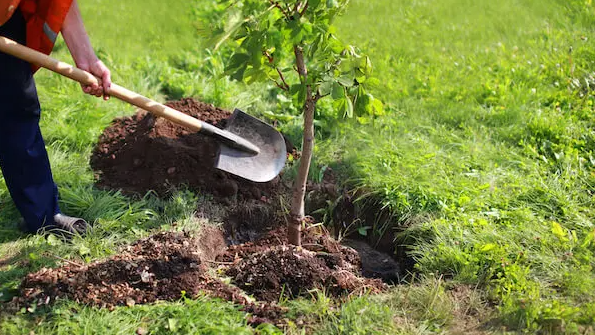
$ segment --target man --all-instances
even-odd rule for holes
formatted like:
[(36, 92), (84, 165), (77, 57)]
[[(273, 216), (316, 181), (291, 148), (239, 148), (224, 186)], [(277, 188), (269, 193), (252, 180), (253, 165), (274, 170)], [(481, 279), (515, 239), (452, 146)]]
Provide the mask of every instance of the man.
[[(35, 232), (41, 229), (58, 229), (73, 233), (84, 233), (88, 224), (83, 220), (61, 214), (58, 204), (58, 191), (53, 179), (45, 145), (39, 128), (40, 108), (33, 76), (36, 68), (25, 62), (9, 55), (0, 52), (0, 166), (8, 189), (29, 231)], [(58, 33), (60, 31), (77, 67), (92, 73), (102, 79), (102, 86), (95, 85), (81, 87), (85, 93), (108, 99), (107, 93), (111, 84), (110, 71), (95, 55), (84, 27), (76, 0), (0, 0), (0, 35), (14, 40), (44, 53), (50, 53)]]

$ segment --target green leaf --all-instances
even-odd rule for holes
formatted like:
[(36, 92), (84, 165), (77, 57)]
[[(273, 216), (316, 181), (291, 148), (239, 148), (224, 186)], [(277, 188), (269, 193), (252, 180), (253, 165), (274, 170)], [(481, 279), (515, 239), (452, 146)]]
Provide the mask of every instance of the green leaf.
[(79, 248), (78, 253), (82, 256), (89, 254), (90, 254), (91, 251), (92, 250), (85, 245), (83, 244), (79, 246)]
[(304, 18), (302, 16), (301, 23), (301, 27), (303, 34), (308, 35), (312, 34), (313, 29), (313, 25)]
[(295, 116), (289, 114), (279, 113), (275, 113), (271, 111), (264, 111), (263, 114), (267, 118), (272, 120), (276, 120), (284, 122), (288, 122), (296, 118), (295, 117)]
[(323, 41), (323, 34), (321, 34), (315, 38), (314, 41), (310, 47), (308, 54), (310, 58), (314, 58), (314, 56), (319, 48)]
[(300, 90), (298, 93), (297, 98), (297, 102), (299, 106), (304, 105), (306, 98), (306, 90), (304, 86), (304, 89)]
[(309, 0), (309, 8), (312, 9), (316, 9), (319, 5), (321, 2), (321, 0)]
[(243, 25), (244, 23), (248, 22), (248, 19), (240, 20), (239, 17), (230, 16), (230, 18), (234, 19), (238, 18), (238, 21), (231, 23), (230, 27), (227, 28), (224, 33), (214, 37), (209, 43), (210, 45), (214, 45), (213, 50), (217, 50), (221, 45), (223, 43), (228, 39), (235, 34), (237, 34), (240, 29)]
[(328, 46), (333, 53), (339, 54), (345, 49), (345, 45), (335, 38), (329, 38), (328, 41)]
[(236, 71), (240, 68), (243, 67), (245, 68), (250, 57), (248, 54), (244, 53), (234, 53), (230, 58), (230, 59), (225, 69), (226, 72), (232, 73)]
[(348, 118), (352, 118), (354, 113), (354, 108), (353, 103), (351, 99), (347, 98), (346, 100), (347, 102), (347, 106), (346, 115)]
[(252, 68), (248, 68), (244, 74), (244, 79), (246, 83), (251, 84), (265, 79), (268, 77), (266, 71), (263, 70), (259, 68), (250, 67)]
[(178, 322), (177, 320), (172, 318), (168, 318), (168, 329), (172, 332), (176, 332), (177, 330), (177, 326)]
[(304, 91), (305, 89), (304, 85), (300, 83), (301, 84), (295, 84), (290, 86), (289, 92), (291, 95), (295, 95), (299, 93), (300, 91)]
[(497, 244), (492, 243), (488, 243), (484, 245), (479, 249), (482, 252), (488, 252), (497, 248)]
[(358, 65), (358, 69), (366, 77), (371, 75), (372, 71), (372, 64), (370, 58), (367, 56), (365, 56), (361, 58), (359, 63)]
[(306, 89), (305, 85), (301, 84), (295, 84), (290, 86), (289, 93), (296, 99), (294, 103), (298, 104), (299, 105), (303, 105), (305, 101)]
[(356, 110), (359, 116), (364, 115), (375, 116), (379, 116), (384, 115), (384, 107), (382, 101), (375, 99), (373, 95), (369, 93), (365, 93), (365, 91), (360, 87), (357, 101), (356, 102)]
[(334, 108), (337, 110), (339, 117), (353, 117), (353, 104), (351, 100), (349, 98), (345, 97), (345, 98), (335, 100), (333, 103)]
[(343, 75), (338, 78), (337, 79), (338, 83), (346, 87), (350, 87), (354, 85), (354, 77), (350, 75)]
[(321, 96), (325, 96), (331, 94), (333, 87), (334, 82), (330, 80), (326, 81), (324, 81), (320, 84), (319, 89), (319, 93)]
[(292, 43), (295, 44), (299, 44), (304, 38), (304, 32), (302, 24), (301, 24), (296, 20), (292, 20), (288, 25), (288, 26), (291, 30), (290, 37)]
[(359, 116), (365, 115), (369, 115), (371, 109), (370, 94), (366, 94), (365, 91), (361, 85), (358, 90), (358, 92), (355, 106), (356, 114)]
[(586, 235), (584, 240), (581, 246), (582, 247), (584, 248), (587, 247), (592, 243), (595, 238), (595, 229)]
[(231, 79), (242, 82), (244, 78), (244, 73), (247, 67), (248, 66), (244, 64), (243, 66), (238, 69), (230, 75)]
[(335, 100), (340, 99), (344, 99), (346, 96), (346, 92), (345, 88), (336, 82), (333, 82), (331, 97)]
[(371, 105), (372, 109), (372, 114), (378, 116), (384, 115), (384, 106), (381, 100), (377, 99), (372, 96), (372, 101)]
[(560, 240), (565, 242), (569, 240), (567, 236), (567, 232), (565, 230), (560, 224), (556, 222), (552, 222), (552, 226), (551, 230), (554, 235), (560, 239)]
[(47, 243), (51, 246), (57, 246), (62, 244), (62, 241), (53, 234), (50, 234), (47, 238)]

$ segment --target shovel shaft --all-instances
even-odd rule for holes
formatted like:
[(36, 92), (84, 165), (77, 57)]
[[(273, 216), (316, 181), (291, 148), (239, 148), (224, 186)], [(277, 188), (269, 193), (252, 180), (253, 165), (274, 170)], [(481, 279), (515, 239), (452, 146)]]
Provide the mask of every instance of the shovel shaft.
[(201, 121), (188, 115), (150, 99), (144, 96), (129, 90), (121, 86), (113, 83), (107, 93), (119, 99), (142, 109), (150, 112), (157, 116), (162, 117), (187, 128), (194, 131), (203, 131), (204, 126), (209, 125)]
[[(0, 51), (7, 53), (33, 64), (40, 66), (74, 80), (84, 85), (101, 85), (101, 81), (90, 73), (72, 66), (72, 65), (54, 59), (42, 53), (17, 43), (5, 37), (0, 37)], [(166, 106), (144, 96), (112, 83), (111, 87), (106, 93), (121, 100), (152, 113), (157, 116), (165, 118), (173, 122), (184, 126), (193, 131), (202, 131), (205, 123), (188, 115)]]

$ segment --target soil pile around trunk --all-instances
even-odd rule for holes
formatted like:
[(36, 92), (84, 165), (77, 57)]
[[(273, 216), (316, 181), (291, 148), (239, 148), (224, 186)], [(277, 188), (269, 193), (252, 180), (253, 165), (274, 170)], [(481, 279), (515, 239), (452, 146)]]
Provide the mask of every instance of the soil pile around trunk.
[(299, 296), (309, 296), (309, 291), (316, 288), (323, 289), (333, 296), (339, 296), (345, 294), (383, 291), (387, 286), (380, 280), (361, 277), (361, 263), (357, 252), (351, 248), (343, 246), (322, 231), (307, 231), (303, 233), (303, 247), (297, 247), (287, 244), (286, 228), (284, 227), (270, 232), (257, 241), (228, 247), (228, 251), (217, 258), (233, 264), (226, 269), (226, 274), (231, 276), (236, 285), (260, 300), (267, 301), (278, 301), (280, 297), (295, 298)]
[[(105, 129), (91, 157), (90, 164), (97, 176), (97, 185), (104, 188), (120, 189), (125, 193), (143, 195), (151, 189), (161, 195), (184, 184), (194, 191), (206, 191), (220, 198), (233, 197), (252, 199), (268, 198), (280, 186), (277, 178), (267, 183), (254, 183), (213, 168), (218, 154), (218, 144), (210, 137), (189, 130), (162, 118), (156, 118), (144, 111), (139, 111), (134, 116), (115, 119), (109, 127)], [(190, 98), (167, 103), (168, 106), (223, 129), (230, 112)]]
[[(105, 260), (85, 265), (70, 263), (55, 269), (44, 269), (26, 276), (21, 285), (21, 296), (15, 300), (17, 304), (25, 305), (34, 303), (38, 305), (51, 304), (58, 298), (68, 298), (81, 303), (105, 307), (149, 303), (159, 300), (176, 300), (182, 297), (183, 290), (188, 297), (197, 297), (201, 292), (242, 305), (244, 310), (252, 315), (251, 324), (267, 322), (279, 325), (284, 325), (284, 309), (275, 303), (281, 297), (309, 296), (311, 289), (323, 289), (329, 294), (337, 297), (347, 294), (383, 291), (387, 286), (378, 279), (361, 278), (361, 266), (357, 252), (350, 248), (342, 246), (327, 235), (308, 231), (304, 233), (304, 247), (286, 245), (285, 228), (273, 230), (257, 241), (226, 247), (221, 231), (212, 228), (195, 238), (187, 233), (159, 233), (128, 246), (119, 254)], [(231, 277), (232, 285), (228, 285), (210, 273), (216, 272)], [(247, 295), (253, 295), (259, 302), (253, 302)], [(218, 271), (210, 271), (216, 266)], [(221, 238), (212, 238), (215, 234)]]

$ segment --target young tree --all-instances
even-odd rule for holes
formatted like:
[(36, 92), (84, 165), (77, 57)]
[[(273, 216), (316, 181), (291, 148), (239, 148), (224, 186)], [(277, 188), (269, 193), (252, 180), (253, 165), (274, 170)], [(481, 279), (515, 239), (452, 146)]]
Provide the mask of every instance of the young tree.
[(303, 132), (302, 153), (292, 195), (288, 233), (289, 242), (301, 246), (301, 230), (304, 223), (304, 202), (307, 181), (314, 145), (314, 120), (317, 104), (322, 98), (332, 99), (338, 117), (361, 117), (382, 114), (383, 104), (364, 89), (372, 70), (370, 59), (360, 53), (355, 47), (343, 44), (335, 35), (334, 19), (343, 12), (350, 0), (301, 0), (287, 1), (265, 0), (241, 0), (237, 1), (223, 1), (218, 8), (225, 8), (225, 28), (220, 31), (217, 47), (225, 40), (232, 40), (232, 53), (226, 66), (225, 73), (234, 79), (247, 82), (271, 81), (301, 109), (303, 114)]

